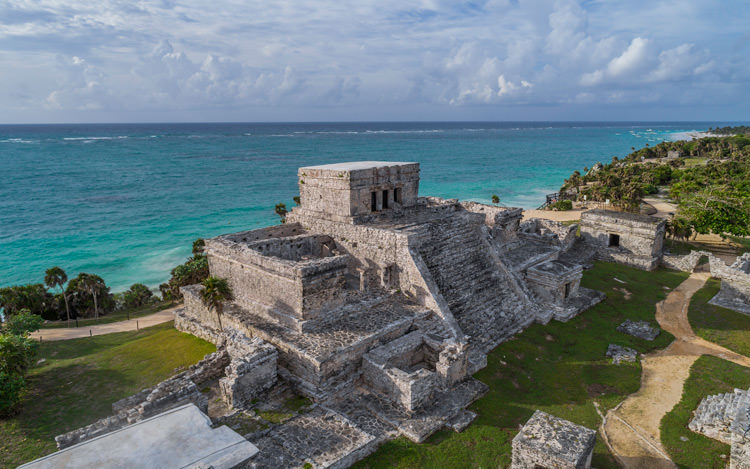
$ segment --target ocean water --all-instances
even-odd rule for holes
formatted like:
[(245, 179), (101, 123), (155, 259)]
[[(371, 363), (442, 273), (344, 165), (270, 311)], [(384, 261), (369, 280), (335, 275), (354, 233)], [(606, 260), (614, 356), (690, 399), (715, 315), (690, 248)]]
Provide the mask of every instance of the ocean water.
[(138, 281), (154, 287), (168, 279), (170, 269), (190, 256), (191, 242), (196, 238), (261, 227), (279, 222), (273, 206), (280, 201), (293, 206), (292, 197), (298, 193), (296, 171), (301, 166), (355, 160), (417, 161), (421, 163), (420, 194), (487, 202), (496, 193), (504, 205), (537, 208), (547, 193), (556, 191), (571, 171), (629, 153), (631, 149), (668, 140), (680, 133), (728, 124), (719, 122), (689, 123), (401, 123), (41, 125), (0, 126), (0, 245), (0, 286), (43, 281), (45, 269), (58, 264), (72, 277), (79, 272), (97, 273), (117, 292)]

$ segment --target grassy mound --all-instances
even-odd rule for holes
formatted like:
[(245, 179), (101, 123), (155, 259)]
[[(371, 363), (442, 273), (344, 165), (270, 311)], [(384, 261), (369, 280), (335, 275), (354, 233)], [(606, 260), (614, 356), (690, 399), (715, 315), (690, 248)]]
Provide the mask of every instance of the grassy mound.
[[(360, 468), (411, 467), (504, 467), (510, 464), (512, 438), (537, 408), (595, 430), (601, 423), (597, 407), (602, 414), (639, 388), (641, 368), (639, 363), (627, 363), (617, 366), (604, 356), (608, 345), (614, 343), (634, 348), (643, 353), (668, 345), (674, 337), (664, 331), (653, 343), (617, 332), (614, 328), (626, 319), (647, 320), (654, 324), (655, 303), (665, 298), (667, 292), (687, 278), (687, 274), (668, 270), (646, 272), (619, 265), (599, 262), (592, 270), (585, 272), (582, 285), (608, 293), (606, 300), (567, 323), (553, 322), (545, 326), (534, 325), (513, 339), (500, 345), (489, 354), (487, 367), (475, 376), (490, 386), (490, 392), (470, 408), (479, 414), (471, 426), (459, 434), (445, 430), (437, 433), (424, 444), (415, 444), (403, 438), (385, 443), (378, 451), (355, 466)], [(599, 468), (618, 467), (610, 454), (598, 437), (592, 465)]]
[(709, 304), (708, 301), (717, 294), (720, 288), (720, 281), (716, 279), (709, 279), (704, 287), (697, 291), (691, 299), (688, 314), (689, 321), (696, 335), (741, 354), (750, 356), (750, 316), (732, 310)]
[[(730, 446), (691, 431), (686, 427), (692, 417), (692, 413), (697, 407), (701, 399), (709, 395), (725, 392), (730, 392), (735, 388), (747, 389), (750, 385), (750, 369), (716, 357), (703, 355), (691, 367), (689, 379), (685, 383), (681, 400), (661, 421), (661, 442), (674, 462), (681, 468), (708, 468), (723, 469), (728, 461)], [(720, 457), (724, 455), (726, 459)]]
[(0, 467), (12, 467), (56, 451), (54, 436), (80, 427), (111, 414), (111, 403), (155, 384), (198, 361), (206, 354), (215, 351), (215, 345), (173, 329), (173, 322), (139, 330), (64, 341), (42, 343), (38, 359), (43, 361), (31, 370), (28, 376), (30, 392), (25, 398), (21, 411), (17, 416), (0, 421)]

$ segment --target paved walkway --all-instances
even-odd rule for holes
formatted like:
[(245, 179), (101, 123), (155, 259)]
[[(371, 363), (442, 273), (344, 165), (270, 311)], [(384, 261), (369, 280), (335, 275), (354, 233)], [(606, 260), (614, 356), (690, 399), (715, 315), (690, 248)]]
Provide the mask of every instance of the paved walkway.
[(608, 412), (602, 424), (601, 430), (614, 455), (624, 468), (676, 468), (661, 444), (659, 426), (663, 417), (680, 401), (684, 384), (689, 375), (691, 365), (703, 354), (713, 355), (750, 368), (750, 358), (741, 355), (696, 336), (689, 323), (687, 315), (690, 300), (694, 293), (703, 286), (710, 274), (705, 271), (693, 274), (668, 295), (665, 300), (657, 304), (656, 318), (661, 327), (675, 336), (675, 340), (664, 350), (650, 354), (641, 361), (642, 369), (641, 388), (635, 393), (630, 395), (619, 405)]
[(41, 335), (43, 341), (65, 340), (119, 332), (130, 331), (155, 325), (170, 321), (174, 319), (174, 311), (183, 307), (182, 305), (166, 309), (150, 315), (119, 322), (74, 328), (64, 328), (42, 329), (31, 334), (32, 338), (39, 339)]

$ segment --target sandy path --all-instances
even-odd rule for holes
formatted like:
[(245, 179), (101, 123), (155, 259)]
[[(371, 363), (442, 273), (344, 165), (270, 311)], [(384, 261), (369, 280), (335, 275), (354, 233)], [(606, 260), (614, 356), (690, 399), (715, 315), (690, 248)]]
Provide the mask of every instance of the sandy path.
[(174, 311), (183, 307), (177, 306), (146, 316), (124, 321), (92, 326), (75, 328), (42, 329), (31, 334), (32, 338), (38, 339), (41, 337), (43, 341), (67, 340), (71, 339), (119, 332), (130, 331), (159, 324), (170, 321), (174, 319)]
[(661, 445), (659, 425), (664, 415), (680, 401), (684, 384), (689, 375), (690, 368), (697, 358), (704, 354), (714, 355), (750, 367), (750, 358), (738, 354), (696, 336), (689, 324), (687, 314), (690, 299), (695, 292), (703, 286), (710, 274), (702, 272), (693, 274), (668, 295), (666, 299), (657, 305), (656, 318), (662, 328), (675, 336), (675, 341), (663, 351), (652, 353), (642, 359), (641, 389), (627, 397), (620, 405), (608, 412), (601, 429), (605, 436), (614, 455), (624, 468), (657, 468), (676, 467)]
[(671, 214), (675, 213), (677, 211), (677, 207), (675, 204), (667, 202), (664, 198), (648, 197), (644, 197), (643, 201), (649, 204), (655, 208), (657, 212), (651, 215), (660, 218), (664, 218), (666, 219), (671, 218)]

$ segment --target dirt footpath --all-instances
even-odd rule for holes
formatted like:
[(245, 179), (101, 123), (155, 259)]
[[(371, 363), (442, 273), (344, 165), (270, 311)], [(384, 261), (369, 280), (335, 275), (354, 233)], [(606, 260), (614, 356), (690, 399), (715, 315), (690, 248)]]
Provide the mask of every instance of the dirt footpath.
[(692, 295), (703, 286), (710, 274), (701, 272), (693, 274), (668, 295), (666, 299), (657, 305), (656, 318), (662, 328), (675, 336), (675, 341), (663, 351), (652, 353), (642, 359), (642, 376), (640, 389), (607, 414), (601, 428), (614, 455), (624, 468), (657, 468), (676, 467), (661, 445), (659, 426), (662, 418), (680, 401), (684, 384), (689, 375), (690, 368), (700, 355), (710, 354), (750, 367), (750, 358), (738, 354), (696, 336), (689, 324), (687, 312)]
[(158, 312), (154, 314), (124, 321), (92, 326), (84, 326), (77, 328), (66, 328), (42, 329), (31, 334), (31, 337), (37, 339), (41, 338), (44, 341), (65, 340), (119, 332), (130, 331), (159, 324), (173, 320), (175, 310), (182, 308), (182, 306), (178, 306)]

